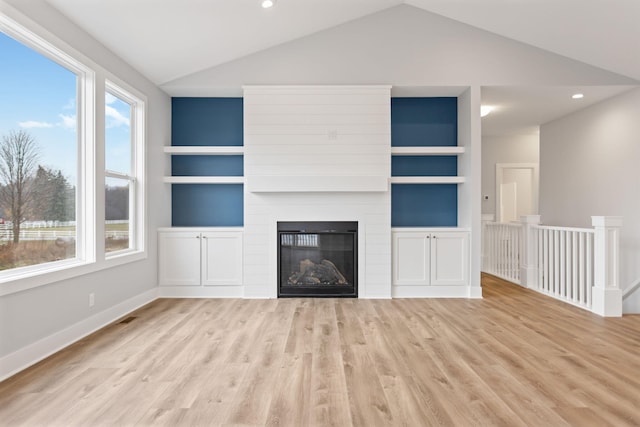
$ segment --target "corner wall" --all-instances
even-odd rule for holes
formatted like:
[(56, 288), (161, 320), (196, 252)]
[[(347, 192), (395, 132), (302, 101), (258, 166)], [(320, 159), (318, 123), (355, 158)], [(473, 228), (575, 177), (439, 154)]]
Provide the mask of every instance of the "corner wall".
[[(623, 291), (640, 280), (640, 198), (638, 191), (640, 187), (640, 175), (637, 171), (640, 158), (640, 145), (637, 140), (640, 133), (640, 89), (636, 89), (542, 126), (540, 133), (540, 212), (543, 223), (551, 225), (591, 227), (591, 215), (622, 215), (620, 282)], [(640, 313), (640, 291), (636, 291), (624, 303), (624, 313)]]

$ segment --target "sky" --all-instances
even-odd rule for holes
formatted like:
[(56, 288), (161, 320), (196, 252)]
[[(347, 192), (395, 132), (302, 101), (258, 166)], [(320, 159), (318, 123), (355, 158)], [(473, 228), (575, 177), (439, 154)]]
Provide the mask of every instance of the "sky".
[[(77, 131), (76, 127), (77, 105), (77, 78), (75, 74), (51, 60), (0, 32), (0, 141), (11, 131), (25, 130), (35, 139), (39, 154), (38, 164), (54, 170), (60, 170), (72, 185), (76, 185), (77, 171)], [(130, 173), (130, 105), (107, 93), (105, 110), (106, 120), (106, 165), (108, 169), (126, 173)]]

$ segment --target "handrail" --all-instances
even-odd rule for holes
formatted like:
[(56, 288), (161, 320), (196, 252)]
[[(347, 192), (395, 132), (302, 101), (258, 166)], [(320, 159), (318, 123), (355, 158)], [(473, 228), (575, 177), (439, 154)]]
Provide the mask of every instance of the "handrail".
[(638, 279), (628, 287), (622, 292), (623, 300), (627, 298), (637, 291), (640, 287), (640, 279)]
[(533, 225), (535, 226), (531, 226), (535, 229), (544, 229), (554, 231), (560, 231), (581, 232), (594, 233), (595, 230), (591, 228), (566, 227), (562, 226), (537, 225)]

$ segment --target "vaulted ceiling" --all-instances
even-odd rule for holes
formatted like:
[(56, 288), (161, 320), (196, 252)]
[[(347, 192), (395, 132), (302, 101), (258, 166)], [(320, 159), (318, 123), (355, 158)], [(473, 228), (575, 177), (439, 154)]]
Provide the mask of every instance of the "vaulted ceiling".
[[(256, 53), (402, 4), (411, 6), (627, 77), (632, 81), (640, 78), (640, 0), (630, 0), (278, 0), (276, 6), (270, 9), (261, 9), (259, 0), (34, 0), (47, 2), (159, 86), (174, 95), (180, 95), (169, 90), (171, 83), (205, 70), (221, 66)], [(499, 133), (520, 132), (617, 94), (630, 87), (594, 87), (593, 95), (580, 105), (566, 100), (571, 87), (554, 90), (495, 88), (483, 88), (483, 101), (512, 105), (506, 116), (483, 121), (483, 132)]]
[(522, 42), (620, 74), (640, 80), (640, 1), (628, 0), (281, 0), (271, 9), (262, 9), (258, 0), (46, 0), (53, 6), (144, 74), (158, 85), (265, 49), (379, 11), (402, 4), (408, 4)]

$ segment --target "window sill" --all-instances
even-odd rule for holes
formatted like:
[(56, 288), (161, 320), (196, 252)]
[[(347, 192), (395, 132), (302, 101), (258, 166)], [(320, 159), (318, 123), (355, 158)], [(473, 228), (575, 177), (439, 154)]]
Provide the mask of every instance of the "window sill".
[(7, 274), (0, 273), (0, 297), (20, 292), (27, 290), (92, 273), (117, 266), (146, 259), (148, 254), (142, 250), (135, 252), (129, 252), (115, 255), (99, 262), (89, 262), (75, 259), (73, 260), (65, 260), (44, 264), (38, 268), (32, 268)]

